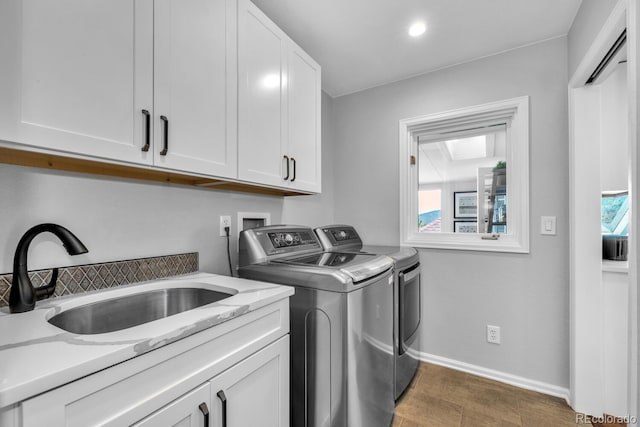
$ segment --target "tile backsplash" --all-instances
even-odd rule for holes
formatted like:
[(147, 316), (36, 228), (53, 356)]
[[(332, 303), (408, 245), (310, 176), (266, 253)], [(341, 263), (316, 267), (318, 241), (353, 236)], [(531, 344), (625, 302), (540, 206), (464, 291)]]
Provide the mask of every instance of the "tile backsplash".
[[(53, 297), (65, 295), (81, 293), (93, 290), (104, 289), (122, 285), (174, 276), (199, 271), (198, 252), (154, 257), (130, 260), (66, 267), (60, 268), (55, 292)], [(0, 275), (0, 307), (8, 305), (12, 274)], [(28, 273), (34, 287), (38, 287), (48, 284), (53, 271), (49, 270), (36, 270)]]

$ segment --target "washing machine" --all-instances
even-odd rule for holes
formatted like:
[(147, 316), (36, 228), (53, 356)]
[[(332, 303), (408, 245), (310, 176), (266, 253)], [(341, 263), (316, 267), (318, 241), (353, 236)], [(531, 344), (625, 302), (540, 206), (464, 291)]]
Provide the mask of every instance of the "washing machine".
[(421, 308), (420, 269), (419, 256), (417, 250), (411, 247), (381, 246), (364, 245), (359, 235), (353, 226), (346, 225), (330, 225), (317, 228), (314, 230), (325, 250), (346, 253), (386, 255), (394, 260), (393, 324), (394, 372), (394, 396), (396, 400), (400, 397), (409, 385), (417, 370), (419, 361), (415, 353), (409, 352), (410, 348), (415, 349), (419, 348), (419, 330)]
[(387, 256), (334, 251), (324, 251), (312, 228), (280, 225), (244, 230), (239, 237), (239, 276), (246, 278), (294, 286), (295, 293), (290, 300), (290, 334), (291, 352), (290, 389), (291, 425), (295, 427), (389, 427), (392, 421), (394, 412), (393, 289), (393, 260)]

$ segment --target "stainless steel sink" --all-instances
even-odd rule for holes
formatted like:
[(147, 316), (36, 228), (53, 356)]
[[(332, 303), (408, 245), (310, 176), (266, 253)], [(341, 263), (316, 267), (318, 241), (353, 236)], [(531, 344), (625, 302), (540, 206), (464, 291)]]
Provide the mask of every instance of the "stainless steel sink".
[(170, 316), (230, 297), (232, 294), (199, 288), (170, 288), (143, 292), (84, 305), (64, 311), (50, 318), (48, 322), (68, 332), (79, 334), (97, 334), (117, 331), (132, 327)]

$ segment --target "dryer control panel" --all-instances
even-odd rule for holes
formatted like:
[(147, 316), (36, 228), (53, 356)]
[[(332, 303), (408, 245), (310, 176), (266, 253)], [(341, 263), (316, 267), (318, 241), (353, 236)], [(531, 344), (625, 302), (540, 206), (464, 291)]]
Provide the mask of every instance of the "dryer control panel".
[(315, 231), (321, 243), (326, 250), (335, 250), (339, 248), (351, 247), (358, 250), (362, 245), (362, 241), (355, 229), (351, 226), (345, 225), (334, 225), (332, 226), (328, 226), (316, 228)]

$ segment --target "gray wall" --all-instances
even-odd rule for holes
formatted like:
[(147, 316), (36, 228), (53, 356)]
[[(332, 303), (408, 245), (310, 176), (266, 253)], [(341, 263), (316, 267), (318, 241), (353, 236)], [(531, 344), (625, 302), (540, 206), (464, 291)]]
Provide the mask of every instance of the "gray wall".
[[(564, 37), (399, 82), (334, 99), (333, 110), (335, 133), (335, 221), (353, 224), (368, 243), (397, 244), (399, 239), (398, 123), (401, 119), (526, 95), (530, 96), (531, 113), (530, 176), (531, 252), (525, 255), (439, 250), (420, 250), (423, 276), (422, 325), (422, 351), (431, 354), (563, 387), (569, 385), (568, 195), (567, 40)], [(540, 236), (540, 215), (557, 215), (558, 236)], [(502, 327), (502, 345), (486, 344), (485, 332), (486, 323)]]
[(29, 268), (34, 269), (118, 260), (194, 251), (200, 252), (200, 270), (227, 275), (226, 238), (219, 236), (219, 215), (232, 216), (231, 239), (232, 263), (237, 264), (237, 212), (269, 212), (273, 223), (295, 223), (309, 226), (333, 223), (333, 183), (331, 106), (332, 98), (322, 93), (323, 180), (323, 191), (322, 195), (287, 197), (259, 196), (241, 193), (208, 190), (191, 187), (59, 172), (0, 164), (0, 270), (0, 274), (11, 272), (15, 247), (20, 237), (30, 227), (41, 222), (53, 222), (66, 226), (80, 238), (89, 249), (89, 254), (72, 257), (68, 256), (55, 237), (45, 234), (33, 241), (29, 254)]
[(236, 215), (237, 211), (268, 212), (277, 220), (282, 216), (283, 197), (258, 196), (189, 187), (57, 172), (0, 164), (0, 273), (11, 273), (15, 247), (21, 235), (31, 226), (43, 222), (53, 222), (66, 226), (82, 240), (89, 250), (89, 254), (69, 257), (56, 239), (48, 233), (34, 240), (29, 255), (29, 269), (74, 265), (194, 251), (200, 252), (200, 270), (228, 275), (225, 238), (219, 236), (219, 215), (232, 215), (231, 246), (235, 266), (236, 250)]
[(568, 59), (568, 75), (570, 79), (573, 75), (582, 59), (606, 20), (610, 14), (618, 0), (583, 0), (568, 35), (569, 54)]

